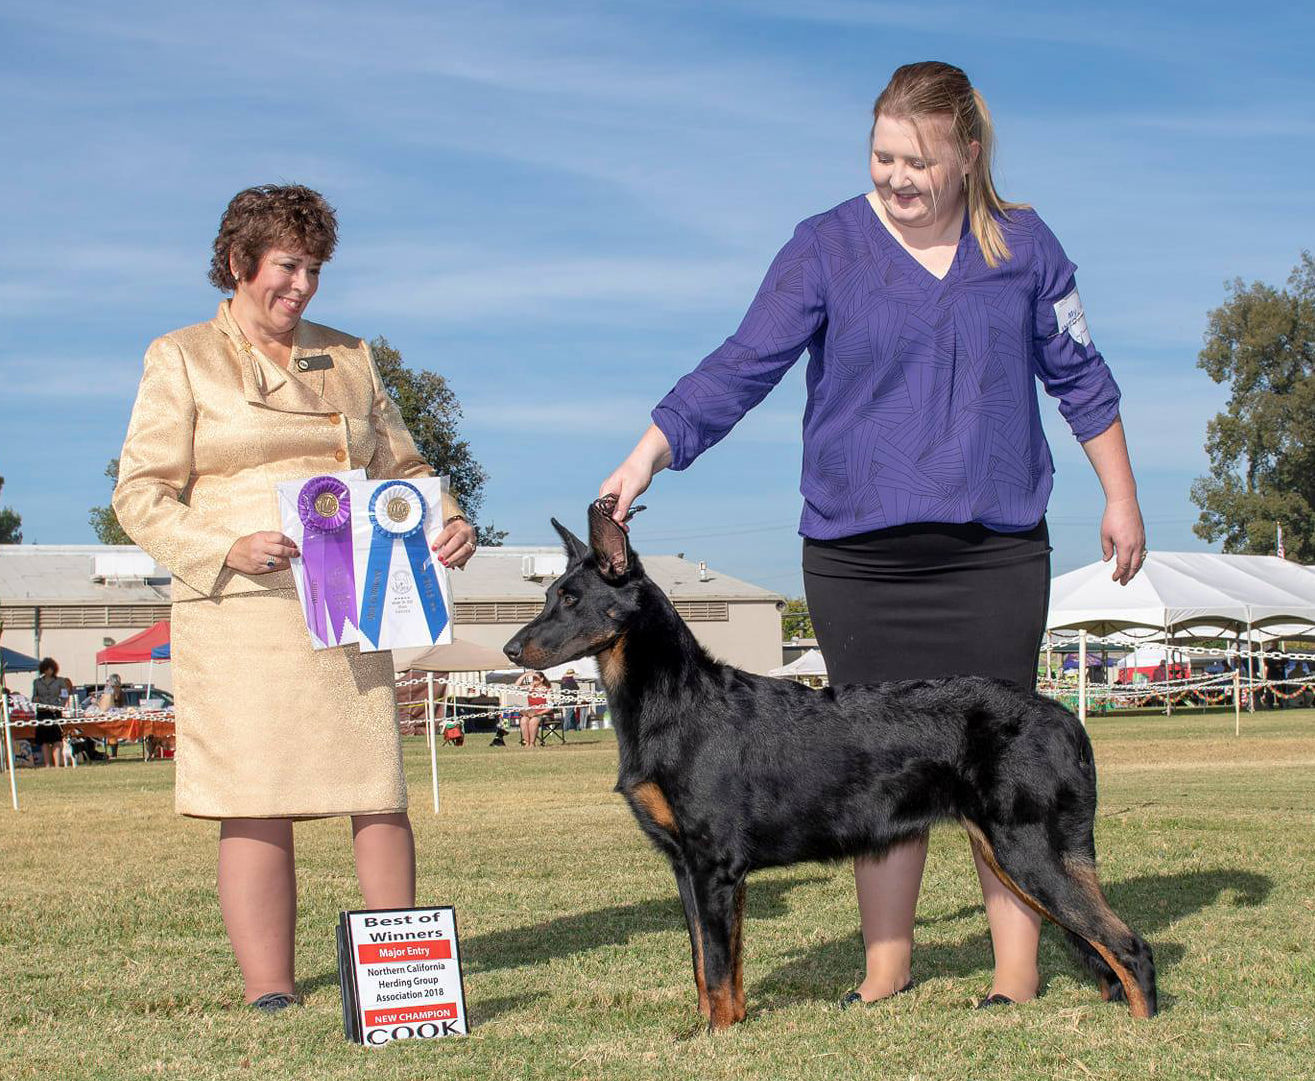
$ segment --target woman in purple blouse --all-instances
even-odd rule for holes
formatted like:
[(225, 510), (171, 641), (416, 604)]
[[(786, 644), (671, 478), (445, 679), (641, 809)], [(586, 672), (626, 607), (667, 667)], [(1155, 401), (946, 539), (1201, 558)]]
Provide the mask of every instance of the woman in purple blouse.
[[(1054, 473), (1034, 389), (1039, 378), (1086, 452), (1107, 496), (1100, 531), (1104, 559), (1118, 555), (1113, 578), (1126, 585), (1145, 561), (1145, 535), (1119, 413), (1120, 391), (1088, 332), (1070, 260), (1034, 210), (999, 198), (991, 178), (992, 126), (985, 102), (960, 69), (936, 61), (900, 67), (875, 103), (870, 166), (874, 189), (802, 222), (777, 256), (738, 331), (678, 383), (652, 412), (653, 424), (600, 490), (617, 495), (617, 521), (662, 468), (685, 469), (763, 398), (806, 348), (809, 354), (801, 484), (804, 577), (809, 609), (833, 684), (983, 673), (1032, 687), (1048, 601), (1050, 548), (1044, 515)], [(927, 849), (922, 834), (854, 868), (866, 959), (866, 978), (841, 1004), (872, 1002), (909, 988), (915, 904)], [(994, 986), (980, 1006), (1026, 1001), (1036, 995), (1039, 918), (978, 862), (995, 956)]]

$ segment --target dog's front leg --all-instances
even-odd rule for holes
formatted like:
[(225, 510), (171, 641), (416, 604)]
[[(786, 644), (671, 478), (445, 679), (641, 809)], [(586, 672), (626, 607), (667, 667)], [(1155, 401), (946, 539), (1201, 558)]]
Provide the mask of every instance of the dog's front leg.
[(740, 949), (744, 894), (744, 875), (732, 875), (725, 867), (691, 868), (691, 880), (701, 923), (703, 968), (709, 1004), (709, 1028), (714, 1032), (744, 1019), (745, 1014)]
[(704, 1018), (711, 1020), (711, 1010), (704, 968), (703, 930), (694, 889), (689, 870), (683, 859), (677, 857), (671, 861), (684, 911), (691, 945), (691, 954), (698, 999), (698, 1010)]

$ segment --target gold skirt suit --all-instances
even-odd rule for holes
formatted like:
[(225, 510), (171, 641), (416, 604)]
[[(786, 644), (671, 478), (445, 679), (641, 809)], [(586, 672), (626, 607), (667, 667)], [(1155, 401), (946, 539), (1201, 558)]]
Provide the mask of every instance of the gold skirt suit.
[[(291, 362), (286, 370), (253, 348), (232, 319), (226, 299), (213, 320), (171, 332), (151, 343), (121, 456), (113, 506), (125, 531), (174, 576), (171, 639), (177, 730), (175, 803), (179, 814), (209, 818), (310, 817), (398, 812), (407, 806), (389, 652), (360, 654), (356, 645), (313, 651), (289, 570), (249, 576), (226, 567), (225, 559), (236, 539), (259, 530), (282, 531), (274, 484), (362, 466), (370, 478), (403, 478), (432, 475), (388, 396), (364, 341), (303, 319), (296, 328)], [(325, 354), (332, 366), (301, 372), (297, 360)], [(444, 520), (461, 511), (450, 499), (443, 507)]]

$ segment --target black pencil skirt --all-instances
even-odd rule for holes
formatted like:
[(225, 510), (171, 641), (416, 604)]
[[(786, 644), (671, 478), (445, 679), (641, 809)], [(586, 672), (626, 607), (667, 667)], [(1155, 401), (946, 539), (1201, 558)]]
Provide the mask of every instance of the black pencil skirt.
[(1048, 607), (1051, 551), (1045, 520), (1023, 533), (1000, 533), (976, 524), (920, 523), (889, 528), (832, 541), (804, 540), (803, 569), (808, 608), (832, 684), (943, 677), (953, 675), (985, 675), (1005, 679), (1028, 689), (1035, 687), (1037, 657)]

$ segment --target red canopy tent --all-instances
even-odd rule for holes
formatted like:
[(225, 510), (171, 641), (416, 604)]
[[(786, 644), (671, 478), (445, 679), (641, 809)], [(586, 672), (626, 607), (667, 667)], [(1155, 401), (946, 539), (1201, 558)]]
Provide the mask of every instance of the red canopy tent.
[(168, 643), (170, 639), (170, 620), (162, 620), (152, 626), (112, 646), (106, 647), (96, 654), (96, 665), (131, 663), (152, 661), (151, 652), (153, 648)]

